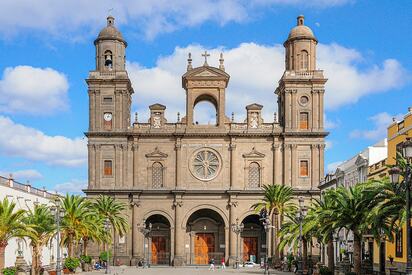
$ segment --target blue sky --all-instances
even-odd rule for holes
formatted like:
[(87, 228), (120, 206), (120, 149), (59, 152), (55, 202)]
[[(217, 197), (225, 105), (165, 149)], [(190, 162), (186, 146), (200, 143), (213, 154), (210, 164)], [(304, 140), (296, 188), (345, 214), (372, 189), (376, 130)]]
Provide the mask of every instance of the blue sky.
[(42, 0), (2, 0), (0, 7), (0, 174), (5, 175), (12, 172), (19, 181), (30, 180), (34, 186), (63, 191), (75, 191), (84, 187), (87, 180), (86, 151), (83, 133), (88, 129), (88, 100), (85, 79), (94, 66), (94, 40), (99, 30), (105, 26), (108, 9), (116, 18), (116, 25), (122, 32), (129, 45), (127, 49), (128, 68), (135, 90), (133, 110), (139, 112), (139, 119), (144, 120), (148, 114), (148, 105), (158, 102), (166, 105), (168, 121), (175, 121), (177, 110), (184, 114), (184, 92), (180, 87), (180, 75), (184, 73), (187, 53), (192, 52), (195, 66), (202, 63), (200, 53), (206, 49), (211, 53), (210, 64), (216, 66), (219, 52), (224, 52), (226, 70), (232, 77), (227, 93), (226, 113), (235, 112), (236, 120), (243, 120), (245, 115), (244, 105), (254, 102), (263, 103), (265, 120), (270, 120), (276, 108), (274, 89), (283, 69), (283, 43), (289, 31), (296, 23), (297, 14), (305, 14), (305, 24), (311, 27), (319, 41), (318, 52), (318, 68), (324, 69), (329, 81), (326, 88), (326, 109), (327, 127), (331, 134), (327, 139), (326, 166), (345, 160), (385, 136), (386, 127), (393, 117), (406, 113), (408, 106), (412, 106), (412, 64), (410, 27), (412, 23), (412, 2), (407, 0), (392, 1), (320, 0), (262, 0), (240, 1), (228, 0), (182, 1), (136, 1), (82, 0), (64, 1)]

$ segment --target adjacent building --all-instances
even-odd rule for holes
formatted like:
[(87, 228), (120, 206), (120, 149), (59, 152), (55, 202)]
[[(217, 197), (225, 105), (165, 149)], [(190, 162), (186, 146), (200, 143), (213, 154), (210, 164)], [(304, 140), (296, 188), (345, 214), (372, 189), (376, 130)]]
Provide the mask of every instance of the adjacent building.
[[(6, 198), (11, 201), (16, 203), (16, 209), (33, 210), (36, 204), (52, 205), (55, 195), (52, 194), (44, 189), (39, 189), (34, 187), (27, 183), (23, 184), (18, 182), (13, 179), (12, 175), (7, 178), (0, 176), (0, 201)], [(8, 243), (5, 250), (5, 267), (13, 266), (15, 265), (16, 257), (18, 252), (19, 238), (12, 238)], [(56, 250), (57, 248), (55, 240), (45, 247), (42, 248), (42, 253), (41, 262), (43, 266), (54, 264), (56, 259)], [(21, 242), (24, 259), (28, 265), (31, 265), (32, 259), (32, 251), (30, 245), (30, 241)]]
[[(278, 113), (272, 121), (264, 121), (262, 114), (263, 105), (253, 102), (245, 107), (245, 122), (237, 122), (227, 116), (226, 93), (230, 78), (230, 68), (225, 68), (223, 55), (220, 55), (218, 68), (208, 65), (208, 52), (203, 53), (204, 62), (202, 66), (194, 67), (190, 53), (187, 62), (187, 70), (178, 81), (182, 83), (182, 92), (186, 97), (186, 112), (173, 123), (165, 114), (166, 105), (158, 103), (149, 106), (150, 116), (149, 121), (131, 121), (131, 108), (133, 88), (126, 69), (126, 41), (115, 25), (113, 17), (109, 16), (105, 27), (94, 42), (96, 49), (96, 65), (87, 78), (89, 102), (88, 158), (89, 184), (85, 191), (88, 197), (95, 197), (102, 193), (112, 196), (130, 206), (126, 211), (131, 227), (126, 237), (114, 237), (114, 257), (118, 264), (134, 264), (145, 257), (151, 264), (196, 265), (207, 264), (211, 258), (233, 262), (240, 250), (242, 260), (255, 259), (259, 262), (266, 254), (273, 255), (272, 233), (266, 234), (257, 215), (249, 207), (262, 198), (262, 185), (275, 183), (290, 186), (294, 189), (296, 196), (303, 196), (308, 205), (311, 198), (319, 195), (318, 183), (324, 174), (324, 139), (327, 134), (324, 128), (324, 97), (326, 78), (316, 65), (316, 50), (318, 41), (310, 28), (305, 25), (303, 16), (297, 17), (297, 24), (290, 32), (285, 42), (285, 71), (280, 80), (272, 79), (276, 90), (271, 105), (278, 104)], [(216, 123), (204, 125), (194, 121), (197, 104), (205, 101), (211, 103), (215, 109)], [(237, 244), (236, 237), (230, 226), (238, 221), (246, 225)], [(141, 228), (152, 224), (150, 235), (143, 235)], [(263, 70), (261, 74), (274, 74)], [(141, 94), (134, 97), (139, 100)]]
[[(404, 226), (401, 231), (394, 236), (394, 242), (383, 242), (380, 247), (379, 251), (374, 258), (374, 262), (381, 270), (385, 268), (385, 263), (389, 263), (389, 257), (392, 257), (394, 264), (399, 271), (405, 271), (406, 265), (406, 226)], [(396, 156), (397, 152), (401, 152), (402, 144), (407, 138), (412, 138), (412, 107), (410, 107), (407, 112), (400, 121), (399, 121), (394, 118), (392, 124), (389, 125), (388, 130), (388, 152), (387, 165), (396, 165)]]

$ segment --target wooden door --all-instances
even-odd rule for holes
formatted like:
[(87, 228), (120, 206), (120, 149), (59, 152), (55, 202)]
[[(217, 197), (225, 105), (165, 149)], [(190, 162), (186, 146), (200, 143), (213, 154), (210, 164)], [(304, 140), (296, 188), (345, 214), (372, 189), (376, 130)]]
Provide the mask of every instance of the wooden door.
[(210, 253), (214, 252), (215, 248), (215, 241), (214, 234), (212, 233), (197, 233), (195, 237), (194, 246), (194, 250), (195, 264), (204, 265), (209, 263), (209, 261)]
[(162, 264), (164, 261), (163, 257), (164, 258), (166, 254), (166, 238), (163, 236), (152, 236), (151, 249), (151, 264), (155, 265), (158, 264)]
[(256, 258), (257, 260), (257, 256), (258, 238), (256, 237), (243, 237), (243, 261), (249, 261), (250, 259), (250, 255), (254, 255)]

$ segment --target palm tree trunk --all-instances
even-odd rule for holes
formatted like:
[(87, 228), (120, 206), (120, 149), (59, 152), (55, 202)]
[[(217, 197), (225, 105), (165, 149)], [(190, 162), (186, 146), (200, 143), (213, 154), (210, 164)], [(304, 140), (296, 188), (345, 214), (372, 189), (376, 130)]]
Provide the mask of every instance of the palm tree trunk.
[(329, 238), (327, 244), (327, 251), (328, 263), (327, 265), (330, 271), (331, 270), (333, 272), (335, 268), (334, 265), (334, 246), (333, 239), (331, 238)]
[(83, 239), (83, 255), (87, 256), (87, 251), (88, 239), (89, 238), (85, 237)]
[(5, 249), (7, 245), (7, 241), (0, 241), (0, 270), (2, 270), (5, 266)]
[(307, 246), (307, 242), (306, 238), (302, 238), (303, 253), (302, 258), (302, 268), (303, 270), (307, 270), (307, 257), (308, 251)]
[(69, 234), (68, 237), (68, 246), (67, 244), (68, 252), (68, 257), (73, 257), (73, 239), (71, 234)]
[(354, 272), (357, 274), (361, 274), (361, 238), (356, 234), (354, 234), (354, 255), (353, 253), (354, 259)]
[(38, 257), (37, 256), (37, 252), (36, 245), (32, 245), (32, 264), (31, 271), (32, 269), (32, 274), (37, 275), (38, 265), (37, 261)]
[(272, 219), (272, 225), (274, 229), (273, 240), (273, 251), (274, 261), (275, 265), (278, 265), (279, 261), (279, 254), (278, 243), (279, 245), (278, 236), (278, 230), (279, 232), (278, 225), (278, 219), (277, 221), (278, 216), (275, 214), (273, 214)]
[[(281, 228), (283, 223), (283, 213), (282, 210), (279, 214), (279, 221), (278, 228)], [(282, 249), (283, 250), (279, 250), (279, 256), (280, 260), (283, 260), (284, 258), (284, 250)]]

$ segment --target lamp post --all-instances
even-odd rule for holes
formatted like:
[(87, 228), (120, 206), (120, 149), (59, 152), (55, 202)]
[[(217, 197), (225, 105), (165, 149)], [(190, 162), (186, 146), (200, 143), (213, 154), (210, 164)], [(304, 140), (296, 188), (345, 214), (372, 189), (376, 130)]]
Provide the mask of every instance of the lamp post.
[(263, 221), (263, 225), (266, 233), (266, 247), (265, 264), (265, 269), (264, 273), (265, 275), (269, 275), (268, 255), (268, 239), (269, 241), (268, 235), (269, 235), (268, 233), (271, 227), (272, 228), (274, 227), (271, 224), (271, 223), (270, 219), (266, 217)]
[[(406, 232), (407, 252), (407, 256), (406, 275), (412, 275), (412, 264), (411, 260), (412, 254), (411, 255), (412, 249), (411, 228), (410, 224), (411, 220), (411, 214), (410, 210), (411, 206), (411, 199), (410, 197), (412, 181), (412, 139), (408, 137), (404, 143), (403, 141), (402, 148), (402, 155), (407, 161), (406, 167), (404, 173), (403, 183), (406, 184)], [(392, 183), (398, 183), (400, 176), (401, 172), (402, 172), (400, 168), (395, 166), (389, 170), (390, 178)]]
[(303, 269), (307, 268), (303, 265), (303, 234), (302, 229), (304, 218), (306, 214), (307, 209), (304, 205), (304, 201), (303, 197), (299, 197), (299, 211), (297, 214), (297, 220), (299, 223), (299, 246), (298, 269), (297, 273), (300, 274), (304, 274), (305, 270)]
[[(110, 272), (109, 268), (110, 258), (110, 238), (108, 238), (107, 245), (107, 258), (105, 274), (109, 274)], [(105, 221), (104, 226), (106, 233), (107, 231), (109, 236), (110, 232), (110, 226), (111, 224), (109, 218), (106, 218)]]
[(244, 225), (243, 223), (239, 224), (239, 220), (237, 217), (236, 222), (236, 223), (231, 225), (231, 227), (232, 231), (236, 234), (237, 238), (236, 239), (236, 257), (235, 268), (238, 269), (239, 267), (239, 234), (243, 231), (244, 227)]
[(150, 222), (147, 226), (145, 218), (140, 226), (140, 224), (138, 224), (138, 227), (140, 231), (143, 235), (144, 236), (143, 243), (144, 252), (143, 263), (143, 268), (147, 268), (146, 253), (146, 239), (148, 235), (149, 235), (152, 230), (152, 225)]
[(55, 205), (50, 208), (51, 213), (54, 217), (56, 222), (56, 233), (57, 231), (56, 237), (56, 241), (57, 245), (56, 246), (57, 250), (56, 255), (56, 275), (61, 275), (61, 266), (60, 245), (60, 221), (64, 216), (64, 211), (60, 206), (60, 199), (58, 195), (56, 193), (56, 196), (54, 200)]

